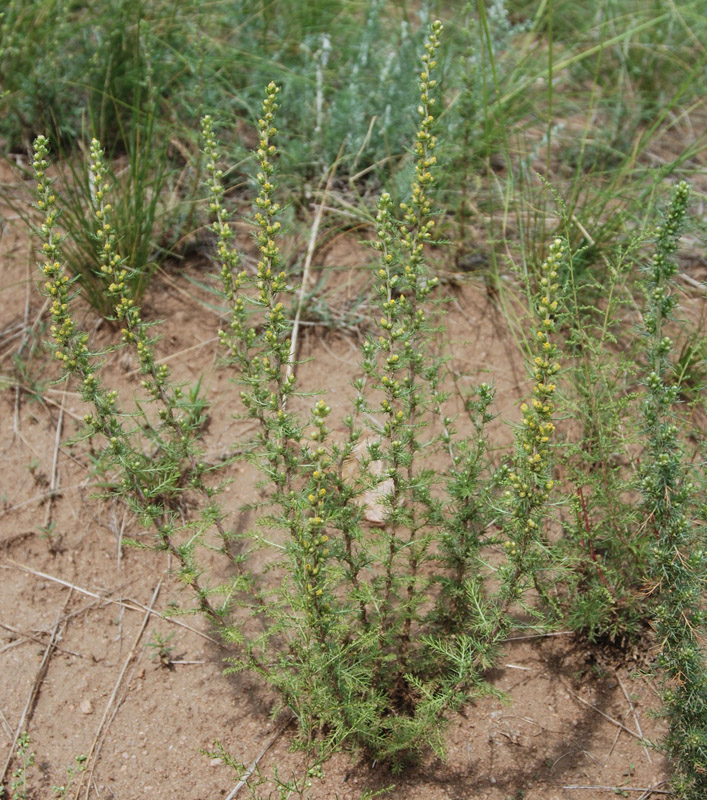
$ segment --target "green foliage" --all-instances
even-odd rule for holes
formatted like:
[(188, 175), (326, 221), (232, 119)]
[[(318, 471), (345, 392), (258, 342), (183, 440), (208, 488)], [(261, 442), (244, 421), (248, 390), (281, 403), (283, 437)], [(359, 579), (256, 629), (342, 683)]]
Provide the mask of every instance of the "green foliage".
[(627, 422), (635, 412), (635, 394), (630, 390), (636, 371), (636, 351), (624, 352), (618, 341), (629, 323), (626, 318), (635, 304), (628, 288), (637, 248), (631, 245), (618, 255), (603, 283), (591, 273), (570, 269), (568, 291), (568, 347), (573, 356), (571, 405), (573, 418), (581, 428), (568, 450), (566, 459), (567, 479), (573, 494), (565, 535), (557, 546), (562, 557), (574, 561), (571, 583), (562, 606), (568, 625), (586, 633), (590, 640), (604, 639), (618, 644), (635, 638), (645, 623), (643, 591), (646, 579), (648, 538), (641, 534), (634, 499), (631, 495), (632, 475), (628, 469), (637, 434)]
[[(243, 386), (240, 400), (261, 429), (252, 455), (269, 489), (266, 512), (249, 536), (255, 547), (269, 549), (279, 581), (262, 585), (245, 569), (228, 588), (209, 589), (197, 561), (198, 545), (208, 526), (216, 525), (227, 553), (230, 540), (206, 483), (198, 451), (200, 405), (195, 391), (189, 400), (155, 361), (153, 340), (130, 291), (130, 267), (118, 250), (102, 150), (95, 139), (91, 146), (91, 172), (97, 177), (94, 211), (102, 286), (125, 347), (134, 349), (143, 375), (143, 388), (156, 413), (141, 401), (128, 419), (119, 411), (117, 394), (100, 386), (100, 366), (70, 314), (71, 281), (61, 266), (55, 195), (47, 171), (47, 141), (36, 141), (34, 165), (42, 213), (45, 287), (50, 297), (55, 357), (79, 380), (84, 400), (94, 406), (86, 421), (88, 435), (104, 437), (103, 463), (123, 476), (114, 488), (155, 531), (155, 546), (175, 556), (183, 582), (194, 590), (198, 607), (229, 641), (240, 644), (235, 666), (255, 669), (274, 686), (298, 719), (303, 742), (328, 750), (350, 742), (397, 766), (430, 745), (441, 753), (445, 715), (466, 699), (489, 690), (482, 678), (512, 623), (511, 611), (544, 568), (543, 528), (550, 478), (557, 347), (554, 340), (559, 270), (565, 262), (566, 244), (556, 238), (542, 267), (535, 302), (534, 397), (521, 407), (524, 417), (516, 453), (502, 479), (505, 553), (494, 591), (488, 587), (480, 548), (493, 542), (483, 533), (489, 510), (487, 497), (500, 494), (500, 483), (489, 474), (484, 433), (494, 392), (484, 383), (466, 402), (475, 426), (473, 437), (457, 434), (445, 407), (442, 362), (431, 346), (436, 329), (429, 304), (438, 284), (425, 265), (425, 248), (433, 233), (431, 195), (436, 160), (433, 110), (439, 23), (435, 23), (425, 48), (419, 86), (419, 119), (412, 186), (397, 218), (389, 193), (381, 195), (376, 221), (379, 266), (373, 281), (379, 331), (365, 339), (354, 407), (344, 422), (348, 433), (342, 442), (333, 441), (326, 421), (331, 409), (320, 399), (305, 417), (292, 407), (299, 397), (284, 300), (291, 291), (277, 245), (279, 205), (274, 201), (274, 118), (278, 88), (270, 83), (260, 119), (255, 224), (260, 257), (254, 276), (241, 269), (222, 202), (224, 194), (211, 121), (204, 120), (205, 149), (224, 295), (233, 317), (221, 340)], [(383, 511), (383, 527), (365, 531), (363, 515), (370, 493), (378, 494)], [(182, 497), (201, 492), (204, 507), (195, 520), (181, 521)], [(240, 605), (266, 622), (260, 633), (228, 612)], [(434, 454), (450, 463), (439, 479), (426, 461)], [(360, 466), (347, 478), (343, 465), (360, 457)], [(217, 591), (227, 595), (221, 606), (212, 605)]]
[(153, 660), (157, 660), (161, 666), (170, 669), (175, 669), (172, 663), (174, 646), (170, 642), (174, 635), (173, 633), (167, 636), (165, 636), (154, 630), (152, 641), (148, 642), (146, 646), (153, 650)]
[(99, 3), (65, 2), (61, 0), (11, 0), (5, 5), (0, 28), (0, 78), (2, 82), (4, 111), (0, 131), (14, 150), (40, 130), (50, 131), (53, 144), (74, 145), (81, 136), (88, 122), (93, 133), (103, 139), (112, 150), (117, 146), (125, 149), (146, 115), (155, 91), (159, 97), (173, 93), (185, 100), (198, 94), (198, 35), (199, 5), (175, 4), (166, 0), (111, 0)]
[[(0, 134), (11, 152), (28, 150), (31, 137), (42, 131), (66, 158), (62, 224), (69, 235), (65, 262), (84, 287), (84, 296), (102, 312), (108, 314), (94, 272), (97, 262), (93, 227), (85, 220), (91, 206), (91, 176), (75, 152), (87, 151), (93, 136), (105, 145), (114, 193), (114, 215), (122, 230), (118, 246), (135, 271), (134, 295), (139, 301), (155, 269), (199, 226), (194, 203), (198, 178), (193, 168), (197, 132), (194, 123), (208, 107), (222, 133), (229, 164), (248, 156), (245, 144), (256, 130), (261, 87), (274, 78), (284, 89), (279, 117), (284, 131), (281, 181), (300, 200), (309, 194), (307, 183), (337, 165), (337, 175), (361, 196), (386, 186), (396, 203), (405, 193), (413, 163), (402, 144), (415, 134), (415, 89), (409, 80), (435, 3), (385, 3), (380, 0), (318, 0), (304, 5), (290, 0), (175, 4), (172, 0), (112, 0), (100, 3), (8, 0), (0, 26)], [(692, 160), (706, 142), (699, 134), (682, 152), (671, 153), (654, 179), (645, 171), (675, 119), (688, 114), (705, 79), (704, 37), (707, 21), (698, 3), (681, 1), (666, 7), (629, 0), (613, 0), (596, 13), (572, 3), (474, 2), (453, 0), (443, 56), (440, 160), (444, 173), (435, 190), (441, 205), (455, 212), (454, 236), (458, 261), (490, 249), (486, 271), (495, 273), (505, 256), (504, 234), (496, 229), (498, 213), (518, 217), (530, 261), (540, 261), (548, 237), (546, 197), (534, 180), (540, 167), (567, 199), (568, 215), (592, 233), (592, 248), (586, 251), (587, 268), (603, 269), (602, 255), (613, 250), (663, 174)], [(485, 210), (487, 235), (481, 239), (476, 210)], [(571, 245), (589, 244), (573, 233)]]
[[(88, 335), (77, 328), (70, 308), (75, 278), (70, 278), (60, 260), (61, 236), (55, 232), (58, 215), (52, 179), (47, 175), (48, 141), (40, 135), (35, 142), (33, 167), (37, 181), (38, 209), (45, 217), (38, 232), (42, 240), (44, 288), (51, 301), (53, 355), (62, 363), (66, 377), (71, 376), (78, 382), (82, 399), (94, 410), (84, 417), (87, 436), (101, 435), (106, 442), (101, 455), (103, 469), (116, 468), (123, 477), (112, 492), (125, 498), (129, 505), (156, 533), (156, 548), (170, 552), (178, 561), (181, 579), (195, 591), (199, 609), (211, 619), (218, 622), (221, 611), (210, 604), (208, 590), (199, 583), (200, 572), (194, 561), (194, 551), (203, 528), (216, 524), (225, 546), (226, 534), (210, 500), (210, 494), (203, 479), (209, 468), (198, 459), (198, 447), (204, 404), (197, 385), (187, 392), (170, 381), (168, 366), (157, 364), (149, 325), (145, 323), (130, 290), (130, 270), (116, 247), (116, 229), (112, 222), (112, 207), (103, 182), (96, 188), (94, 212), (98, 237), (103, 243), (98, 251), (104, 295), (112, 308), (112, 318), (121, 328), (122, 346), (131, 348), (138, 359), (146, 402), (138, 403), (135, 413), (126, 421), (119, 408), (117, 392), (106, 389), (101, 384), (99, 355), (88, 348)], [(206, 497), (201, 519), (185, 525), (181, 521), (179, 501), (188, 491), (197, 491)], [(91, 149), (92, 166), (100, 177), (106, 172), (100, 144), (94, 139)], [(158, 407), (151, 413), (150, 405)]]
[(674, 785), (679, 797), (691, 800), (703, 798), (707, 790), (707, 655), (701, 633), (706, 625), (704, 589), (707, 579), (707, 529), (704, 523), (704, 509), (698, 506), (698, 481), (704, 482), (704, 476), (697, 476), (686, 462), (680, 440), (676, 410), (680, 386), (669, 382), (673, 341), (666, 335), (666, 326), (678, 302), (673, 280), (677, 269), (674, 257), (686, 213), (689, 189), (684, 180), (675, 187), (670, 206), (655, 233), (654, 255), (644, 274), (646, 301), (643, 317), (644, 351), (647, 362), (643, 406), (646, 446), (638, 483), (642, 494), (644, 523), (652, 538), (650, 593), (654, 623), (661, 650), (658, 662), (664, 674), (664, 704), (671, 728), (666, 742), (675, 770)]
[(94, 138), (89, 147), (91, 157), (86, 165), (76, 167), (69, 161), (69, 175), (62, 177), (59, 184), (62, 195), (62, 213), (58, 223), (66, 235), (62, 255), (68, 269), (79, 281), (86, 299), (107, 318), (111, 313), (111, 302), (105, 295), (101, 269), (106, 243), (99, 217), (102, 194), (110, 194), (110, 216), (112, 220), (112, 248), (129, 267), (125, 278), (130, 297), (139, 303), (157, 266), (168, 257), (188, 222), (191, 200), (175, 193), (174, 186), (178, 177), (165, 156), (165, 144), (158, 144), (153, 117), (149, 117), (144, 128), (135, 129), (135, 138), (127, 142), (127, 163), (118, 162), (111, 168), (103, 161), (98, 165), (93, 156)]
[(10, 796), (11, 800), (27, 800), (28, 796), (28, 771), (33, 767), (35, 759), (35, 755), (30, 748), (30, 739), (28, 733), (25, 731), (18, 737), (16, 747), (16, 756), (18, 764), (12, 775), (11, 792)]
[(87, 756), (83, 755), (74, 756), (75, 765), (71, 765), (66, 768), (66, 771), (68, 779), (66, 783), (59, 786), (56, 785), (52, 787), (52, 791), (57, 798), (63, 798), (67, 797), (70, 788), (76, 776), (85, 771), (86, 768)]

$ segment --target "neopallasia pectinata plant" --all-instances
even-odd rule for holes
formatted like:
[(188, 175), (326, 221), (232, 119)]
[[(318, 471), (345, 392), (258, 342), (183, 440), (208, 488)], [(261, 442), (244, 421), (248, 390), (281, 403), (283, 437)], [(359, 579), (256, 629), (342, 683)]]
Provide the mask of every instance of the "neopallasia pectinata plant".
[(670, 730), (665, 744), (674, 768), (673, 786), (681, 799), (700, 800), (707, 795), (707, 658), (704, 636), (707, 613), (705, 607), (705, 587), (707, 580), (707, 554), (704, 509), (700, 512), (696, 500), (700, 478), (686, 460), (681, 440), (677, 407), (680, 385), (670, 380), (671, 353), (675, 344), (665, 330), (678, 303), (675, 281), (677, 266), (674, 256), (683, 227), (689, 195), (689, 185), (682, 181), (674, 188), (670, 204), (655, 233), (654, 254), (644, 270), (645, 307), (643, 315), (643, 340), (647, 369), (642, 409), (646, 444), (639, 480), (645, 523), (653, 538), (649, 595), (660, 653), (658, 663), (662, 673), (664, 710), (670, 722)]
[[(454, 436), (453, 418), (444, 412), (443, 361), (432, 345), (437, 331), (433, 297), (439, 284), (426, 265), (426, 250), (434, 231), (432, 196), (436, 160), (434, 76), (441, 24), (435, 23), (427, 40), (419, 82), (419, 120), (409, 198), (400, 204), (398, 218), (391, 196), (384, 192), (378, 202), (374, 246), (380, 258), (372, 282), (376, 324), (362, 344), (361, 376), (354, 380), (353, 410), (342, 421), (347, 436), (335, 442), (327, 420), (331, 410), (324, 400), (317, 401), (304, 421), (294, 406), (301, 396), (290, 358), (291, 321), (285, 309), (293, 288), (278, 249), (280, 205), (275, 201), (277, 85), (268, 85), (259, 123), (254, 224), (259, 256), (254, 272), (241, 268), (224, 204), (223, 177), (212, 118), (205, 117), (202, 127), (210, 200), (224, 298), (230, 310), (230, 324), (220, 334), (230, 364), (237, 370), (244, 410), (260, 427), (253, 458), (269, 487), (270, 511), (249, 536), (254, 547), (272, 547), (278, 529), (286, 534), (277, 566), (283, 578), (277, 586), (260, 584), (261, 601), (257, 608), (270, 621), (262, 635), (247, 644), (235, 668), (251, 667), (251, 653), (261, 653), (259, 668), (293, 710), (309, 743), (323, 730), (329, 745), (350, 741), (397, 765), (429, 744), (442, 752), (441, 732), (446, 712), (485, 690), (483, 675), (513, 623), (510, 607), (522, 598), (541, 568), (544, 508), (553, 482), (551, 449), (558, 350), (554, 340), (559, 275), (569, 250), (559, 237), (549, 247), (534, 309), (537, 331), (532, 368), (536, 379), (533, 397), (521, 407), (524, 418), (504, 503), (505, 563), (499, 570), (501, 589), (489, 592), (479, 549), (493, 541), (478, 536), (479, 520), (485, 517), (491, 472), (482, 444), (494, 390), (483, 383), (465, 403), (476, 424), (473, 437)], [(365, 504), (373, 494), (382, 508), (381, 525), (365, 525)], [(450, 472), (441, 479), (426, 461), (433, 455), (451, 457)], [(343, 469), (346, 461), (357, 464), (353, 477)]]

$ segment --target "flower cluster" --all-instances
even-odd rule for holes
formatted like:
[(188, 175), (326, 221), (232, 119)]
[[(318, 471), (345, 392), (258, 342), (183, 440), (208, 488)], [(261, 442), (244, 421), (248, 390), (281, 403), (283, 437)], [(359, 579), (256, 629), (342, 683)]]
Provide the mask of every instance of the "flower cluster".
[(64, 363), (67, 370), (79, 369), (79, 364), (84, 364), (87, 352), (84, 339), (76, 335), (74, 323), (69, 311), (70, 289), (73, 282), (65, 273), (59, 260), (60, 256), (61, 237), (55, 231), (58, 214), (55, 204), (56, 200), (52, 187), (52, 181), (47, 174), (48, 139), (40, 135), (34, 142), (33, 170), (37, 181), (36, 189), (38, 198), (37, 206), (45, 217), (39, 228), (44, 259), (41, 270), (45, 278), (44, 289), (52, 301), (50, 307), (52, 322), (50, 330), (56, 345), (55, 357)]
[(425, 46), (425, 52), (422, 56), (423, 68), (420, 74), (420, 103), (418, 110), (420, 121), (415, 148), (416, 159), (415, 168), (415, 178), (412, 185), (411, 198), (408, 203), (401, 203), (401, 209), (407, 230), (403, 232), (401, 244), (407, 255), (407, 262), (404, 267), (406, 277), (414, 282), (413, 286), (417, 294), (417, 300), (421, 302), (426, 298), (430, 288), (426, 283), (414, 280), (423, 261), (423, 244), (430, 239), (435, 220), (430, 218), (432, 207), (429, 190), (435, 181), (431, 169), (438, 161), (434, 153), (438, 138), (431, 132), (435, 121), (432, 111), (436, 99), (429, 93), (438, 82), (430, 76), (437, 65), (435, 58), (439, 43), (439, 36), (443, 29), (441, 22), (435, 20)]
[[(394, 218), (392, 198), (388, 192), (381, 194), (377, 209), (375, 249), (381, 254), (376, 286), (379, 307), (382, 313), (379, 323), (382, 333), (376, 341), (371, 340), (364, 343), (364, 370), (368, 376), (377, 376), (385, 395), (380, 410), (385, 414), (384, 435), (391, 440), (392, 465), (393, 471), (407, 460), (402, 454), (403, 446), (414, 449), (414, 425), (423, 401), (418, 385), (420, 375), (423, 371), (425, 358), (420, 346), (428, 319), (421, 305), (437, 285), (437, 279), (428, 277), (424, 262), (424, 245), (431, 238), (434, 222), (429, 191), (435, 181), (431, 168), (437, 163), (433, 153), (437, 141), (432, 132), (434, 118), (431, 112), (436, 99), (429, 94), (436, 84), (431, 75), (436, 66), (435, 56), (443, 24), (436, 20), (432, 26), (422, 58), (423, 66), (420, 76), (420, 122), (415, 149), (415, 176), (411, 189), (411, 199), (399, 205), (404, 218), (400, 222)], [(379, 369), (376, 356), (379, 352), (385, 360)]]
[(233, 302), (238, 286), (238, 269), (240, 258), (238, 251), (231, 244), (233, 233), (228, 222), (228, 213), (223, 204), (224, 190), (222, 183), (223, 177), (223, 170), (218, 167), (218, 150), (213, 128), (213, 119), (208, 115), (202, 118), (202, 130), (203, 152), (206, 158), (207, 184), (210, 195), (209, 210), (214, 220), (210, 226), (217, 237), (217, 256), (221, 265), (220, 276), (228, 302)]
[(567, 254), (566, 241), (558, 237), (550, 245), (548, 255), (540, 269), (539, 289), (535, 303), (536, 328), (534, 332), (534, 348), (536, 352), (532, 366), (534, 375), (533, 398), (521, 405), (522, 427), (518, 437), (519, 449), (514, 465), (506, 476), (511, 488), (505, 492), (512, 509), (513, 522), (509, 530), (510, 536), (505, 543), (506, 551), (512, 559), (524, 555), (529, 543), (538, 534), (542, 519), (542, 508), (554, 483), (550, 475), (551, 458), (550, 453), (552, 435), (555, 429), (552, 416), (555, 409), (554, 396), (557, 388), (554, 379), (559, 370), (559, 349), (552, 336), (556, 329), (556, 317), (558, 309), (558, 272)]
[(48, 175), (48, 140), (43, 136), (38, 136), (34, 143), (33, 168), (36, 179), (37, 206), (45, 217), (38, 230), (42, 245), (42, 251), (45, 259), (40, 268), (45, 279), (44, 288), (51, 300), (50, 311), (52, 319), (50, 330), (54, 343), (54, 356), (62, 362), (66, 375), (75, 375), (79, 380), (83, 399), (95, 406), (96, 416), (89, 414), (84, 418), (90, 429), (102, 430), (106, 435), (110, 446), (116, 451), (121, 450), (122, 430), (116, 416), (116, 393), (103, 390), (100, 386), (92, 364), (93, 355), (88, 348), (88, 335), (76, 329), (70, 306), (72, 295), (70, 291), (74, 281), (68, 277), (61, 262), (61, 237), (55, 230), (57, 222), (56, 198), (52, 188), (52, 181)]
[[(265, 410), (274, 411), (280, 424), (285, 425), (288, 418), (285, 408), (287, 398), (294, 390), (294, 376), (285, 372), (289, 357), (288, 321), (279, 295), (288, 289), (286, 274), (281, 268), (281, 255), (275, 239), (282, 225), (275, 219), (281, 208), (274, 200), (275, 185), (273, 180), (276, 149), (272, 141), (277, 131), (273, 124), (279, 87), (271, 82), (267, 87), (259, 122), (259, 140), (256, 152), (258, 171), (255, 177), (259, 190), (255, 202), (256, 240), (260, 249), (255, 278), (238, 269), (240, 258), (232, 243), (233, 232), (228, 223), (228, 214), (223, 205), (222, 171), (218, 166), (218, 156), (212, 121), (208, 116), (201, 121), (210, 196), (210, 209), (215, 218), (212, 229), (217, 234), (217, 252), (221, 267), (221, 278), (224, 295), (231, 307), (231, 322), (229, 330), (219, 332), (221, 341), (232, 359), (239, 364), (246, 383), (251, 390), (240, 393), (245, 405), (257, 417), (264, 419)], [(260, 334), (249, 322), (254, 309), (262, 309), (264, 325)]]
[(106, 290), (114, 305), (116, 318), (123, 323), (123, 342), (133, 342), (139, 355), (142, 369), (149, 374), (145, 387), (164, 404), (158, 415), (176, 434), (171, 439), (163, 437), (161, 429), (154, 429), (142, 413), (142, 427), (153, 439), (158, 451), (149, 457), (136, 445), (135, 430), (126, 430), (122, 424), (117, 392), (103, 388), (94, 365), (95, 355), (88, 350), (88, 334), (77, 329), (71, 314), (70, 281), (61, 263), (61, 239), (54, 229), (57, 221), (56, 201), (48, 173), (48, 140), (42, 135), (35, 140), (33, 166), (37, 182), (37, 207), (45, 216), (39, 229), (45, 261), (40, 267), (46, 279), (45, 290), (52, 299), (51, 311), (52, 317), (51, 333), (54, 340), (56, 357), (63, 363), (66, 377), (72, 376), (79, 379), (82, 399), (93, 407), (84, 417), (89, 435), (100, 434), (106, 441), (105, 455), (108, 462), (118, 467), (121, 476), (116, 488), (145, 521), (156, 528), (158, 549), (168, 550), (179, 561), (182, 580), (193, 588), (198, 598), (200, 610), (217, 622), (221, 616), (208, 601), (208, 593), (198, 581), (198, 572), (193, 564), (192, 544), (181, 547), (174, 545), (175, 518), (168, 506), (168, 495), (180, 492), (180, 459), (189, 454), (193, 477), (199, 472), (190, 451), (190, 417), (177, 416), (181, 401), (181, 389), (166, 385), (167, 367), (156, 367), (151, 343), (146, 334), (147, 327), (133, 301), (128, 295), (127, 274), (117, 253), (115, 235), (110, 222), (111, 205), (105, 200), (108, 188), (107, 170), (99, 143), (94, 139), (91, 144), (91, 170), (93, 177), (93, 211), (97, 224), (95, 235), (101, 241), (100, 274), (108, 284)]
[(169, 371), (167, 365), (156, 366), (153, 346), (148, 334), (148, 327), (142, 319), (140, 311), (132, 297), (131, 274), (118, 250), (115, 230), (111, 219), (112, 206), (108, 199), (111, 187), (103, 150), (98, 140), (94, 138), (90, 144), (90, 173), (93, 187), (92, 198), (95, 223), (94, 234), (99, 244), (97, 248), (99, 264), (98, 269), (104, 280), (106, 294), (110, 301), (116, 320), (122, 324), (121, 334), (123, 343), (134, 345), (142, 373), (150, 376), (141, 383), (151, 396), (156, 398), (163, 394), (168, 385)]

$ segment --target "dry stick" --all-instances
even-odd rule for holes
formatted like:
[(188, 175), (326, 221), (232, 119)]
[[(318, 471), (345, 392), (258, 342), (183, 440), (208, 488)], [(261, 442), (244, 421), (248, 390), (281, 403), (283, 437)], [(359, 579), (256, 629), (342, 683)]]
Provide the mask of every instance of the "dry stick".
[(704, 282), (702, 282), (685, 273), (678, 273), (677, 277), (681, 279), (692, 287), (700, 289), (703, 291), (707, 288)]
[[(22, 640), (18, 640), (17, 643), (27, 640), (31, 640), (37, 643), (44, 645), (44, 642), (37, 636), (23, 632), (5, 623), (0, 622), (0, 627), (17, 635), (22, 637)], [(64, 654), (82, 658), (81, 654), (70, 651), (55, 645), (56, 650)], [(8, 649), (8, 647), (15, 644), (13, 641), (10, 645), (4, 647), (3, 650)], [(48, 631), (39, 631), (42, 633), (51, 633)]]
[(655, 792), (659, 792), (658, 787), (662, 785), (665, 785), (665, 781), (660, 781), (653, 786), (646, 789), (644, 793), (637, 800), (647, 800)]
[(3, 646), (0, 650), (0, 655), (8, 650), (21, 645), (28, 641), (30, 641), (28, 637), (23, 637), (10, 642)]
[(639, 792), (652, 794), (654, 793), (659, 794), (670, 795), (671, 791), (661, 790), (656, 788), (648, 787), (609, 786), (605, 785), (565, 785), (561, 788), (569, 790), (590, 790), (609, 791), (619, 794), (622, 792)]
[[(617, 671), (615, 669), (615, 675), (624, 695), (635, 722), (638, 733), (643, 737), (641, 727), (634, 707)], [(653, 763), (647, 747), (644, 742), (643, 747), (649, 764)]]
[[(54, 391), (50, 389), (44, 388), (42, 390), (41, 403), (52, 405), (57, 408), (63, 408), (63, 397), (61, 404), (46, 396), (46, 392)], [(68, 415), (78, 422), (84, 422), (84, 418), (70, 409), (64, 408), (64, 414)], [(31, 387), (26, 384), (18, 383), (17, 386), (25, 391), (30, 392)], [(66, 396), (73, 396), (80, 397), (76, 393), (64, 391), (59, 393)]]
[[(127, 507), (123, 507), (123, 515), (119, 529), (117, 532), (117, 570), (120, 574), (122, 563), (122, 543), (127, 514)], [(122, 650), (122, 635), (123, 621), (125, 608), (121, 606), (119, 616), (118, 634), (117, 639), (121, 642), (120, 646)]]
[(593, 710), (612, 723), (643, 743), (645, 741), (642, 736), (627, 727), (617, 720), (602, 711), (598, 708), (570, 690), (569, 688), (565, 687), (566, 691), (575, 698)]
[(243, 787), (247, 785), (248, 780), (255, 770), (259, 762), (295, 719), (293, 715), (278, 729), (248, 768), (246, 772), (225, 800), (233, 800)]
[(552, 632), (528, 635), (517, 636), (515, 637), (510, 637), (505, 640), (506, 642), (527, 640), (539, 638), (544, 638), (574, 634), (574, 631), (561, 631), (559, 632)]
[(622, 732), (620, 728), (617, 728), (616, 734), (610, 749), (607, 755), (597, 776), (598, 777), (604, 769), (612, 755), (619, 738)]
[[(96, 763), (103, 746), (108, 730), (117, 714), (120, 707), (125, 699), (130, 684), (140, 660), (143, 651), (141, 650), (137, 657), (133, 661), (129, 674), (125, 681), (127, 685), (122, 694), (116, 701), (114, 705), (109, 719), (104, 728), (99, 741), (93, 753), (93, 762)], [(92, 767), (91, 776), (94, 788), (98, 797), (98, 791), (95, 782), (95, 773)], [(84, 800), (88, 800), (90, 792), (89, 786), (87, 786)]]
[(55, 436), (55, 443), (52, 463), (50, 484), (49, 488), (50, 494), (46, 509), (43, 528), (50, 535), (49, 529), (51, 524), (53, 512), (54, 500), (59, 478), (58, 473), (58, 462), (62, 431), (66, 396), (64, 394), (60, 407)]
[[(85, 761), (86, 768), (81, 774), (81, 778), (74, 794), (74, 800), (78, 800), (79, 795), (84, 785), (84, 777), (92, 778), (95, 766), (95, 760), (91, 762), (92, 757), (99, 752), (110, 724), (120, 706), (119, 702), (108, 721), (108, 717), (122, 682), (125, 673), (129, 665), (135, 658), (138, 645), (147, 625), (155, 602), (161, 588), (162, 580), (160, 580), (153, 593), (148, 609), (128, 655), (124, 663), (113, 690), (107, 703), (92, 744)], [(91, 788), (90, 781), (86, 787), (86, 799)]]
[[(301, 313), (303, 308), (311, 264), (316, 246), (317, 236), (324, 210), (324, 204), (323, 199), (317, 206), (313, 224), (311, 230), (303, 270), (302, 278), (295, 317), (292, 328), (286, 376), (288, 378), (295, 373), (295, 359), (297, 351), (297, 344)], [(323, 194), (325, 197), (329, 190), (338, 166), (338, 157), (329, 171)]]
[(0, 775), (0, 788), (3, 785), (7, 771), (15, 753), (15, 748), (19, 737), (26, 724), (30, 721), (41, 684), (47, 672), (50, 657), (55, 647), (59, 634), (59, 628), (62, 622), (64, 612), (73, 594), (72, 590), (70, 590), (62, 608), (58, 614), (48, 643), (45, 649), (42, 661), (37, 671), (28, 697), (13, 738), (4, 767)]
[[(149, 611), (153, 616), (170, 623), (177, 625), (218, 646), (222, 645), (219, 641), (175, 618), (163, 615), (156, 611), (133, 599), (126, 601), (113, 599), (106, 595), (102, 595), (48, 574), (33, 569), (11, 559), (6, 559), (7, 563), (12, 567), (70, 588), (82, 594), (135, 611)], [(1, 564), (0, 568), (11, 568)]]
[(12, 729), (7, 719), (0, 708), (0, 721), (2, 722), (2, 726), (9, 740), (12, 741), (13, 737)]

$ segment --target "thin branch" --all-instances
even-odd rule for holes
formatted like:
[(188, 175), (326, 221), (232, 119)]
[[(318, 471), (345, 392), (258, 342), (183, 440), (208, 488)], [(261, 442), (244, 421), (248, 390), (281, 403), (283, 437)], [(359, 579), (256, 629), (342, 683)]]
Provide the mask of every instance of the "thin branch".
[[(614, 672), (626, 700), (635, 722), (638, 733), (643, 737), (641, 728), (637, 714), (624, 685), (617, 671)], [(644, 742), (643, 747), (649, 764), (653, 763), (647, 747)]]
[(570, 688), (565, 687), (567, 692), (579, 701), (612, 723), (628, 733), (641, 742), (645, 743), (644, 738), (640, 735), (627, 727), (617, 720), (610, 716), (569, 689)]
[(622, 792), (639, 792), (651, 794), (656, 794), (671, 795), (670, 791), (649, 787), (610, 786), (606, 785), (565, 785), (561, 788), (568, 790), (591, 790), (612, 792), (618, 794)]
[(72, 596), (72, 591), (70, 590), (62, 608), (56, 618), (49, 641), (46, 646), (43, 657), (34, 679), (12, 741), (4, 767), (0, 775), (0, 786), (3, 785), (7, 771), (14, 756), (17, 742), (23, 730), (31, 719), (40, 688), (48, 668), (50, 658), (59, 637), (59, 629), (63, 619), (64, 612)]
[[(6, 623), (0, 622), (0, 627), (22, 638), (1, 649), (4, 650), (9, 648), (9, 646), (28, 640), (44, 645), (44, 643), (39, 636), (24, 632)], [(55, 649), (64, 654), (76, 657), (83, 658), (85, 657), (78, 653), (64, 649), (55, 644)], [(38, 631), (44, 634), (50, 633), (50, 631)]]
[[(74, 800), (78, 800), (86, 777), (92, 778), (95, 767), (95, 756), (99, 753), (109, 727), (121, 703), (116, 703), (115, 708), (113, 706), (125, 674), (129, 666), (135, 658), (137, 653), (137, 648), (146, 628), (155, 602), (157, 598), (162, 584), (160, 579), (155, 589), (139, 630), (136, 636), (131, 649), (124, 663), (113, 690), (107, 703), (92, 744), (87, 755), (85, 764), (86, 768), (81, 774), (80, 780), (74, 794)], [(86, 787), (85, 798), (87, 798), (91, 788), (90, 779)]]
[[(324, 205), (323, 199), (317, 206), (310, 234), (304, 265), (296, 312), (292, 328), (288, 361), (286, 373), (287, 378), (294, 374), (301, 314), (303, 309), (310, 269), (314, 252), (316, 248), (317, 236), (323, 215)], [(323, 195), (324, 197), (329, 190), (338, 166), (338, 157), (329, 171)]]
[(50, 494), (45, 513), (43, 528), (49, 534), (51, 539), (50, 529), (53, 513), (54, 499), (56, 495), (59, 481), (58, 464), (64, 416), (64, 408), (67, 395), (63, 395), (58, 418), (56, 429), (54, 448), (49, 489)]
[(225, 800), (233, 800), (243, 787), (247, 785), (248, 780), (257, 767), (259, 762), (291, 724), (294, 719), (293, 715), (276, 731), (248, 768), (245, 773)]
[(5, 559), (7, 565), (1, 564), (0, 569), (7, 568), (15, 568), (70, 588), (82, 594), (135, 611), (149, 611), (154, 616), (166, 622), (177, 625), (220, 647), (221, 642), (173, 617), (166, 616), (133, 599), (126, 601), (113, 599), (109, 596), (110, 592), (102, 595), (51, 575), (33, 569), (11, 559)]

